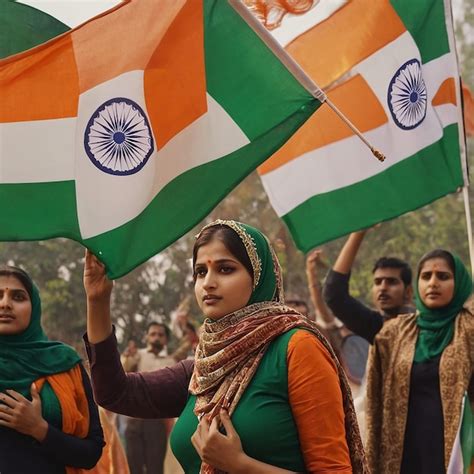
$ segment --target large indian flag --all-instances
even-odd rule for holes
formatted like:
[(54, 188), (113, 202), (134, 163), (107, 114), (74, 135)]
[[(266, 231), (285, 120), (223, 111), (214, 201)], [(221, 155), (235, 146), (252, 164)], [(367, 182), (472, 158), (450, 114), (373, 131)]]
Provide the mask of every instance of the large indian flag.
[[(331, 2), (320, 2), (303, 14), (286, 14), (272, 33), (309, 75), (328, 92), (328, 96), (387, 158), (383, 164), (373, 159), (361, 140), (325, 105), (270, 159), (259, 168), (260, 175), (273, 207), (287, 224), (299, 248), (304, 251), (327, 241), (417, 208), (456, 190), (467, 181), (458, 71), (449, 0), (335, 0)], [(275, 18), (275, 11), (259, 11), (260, 18), (269, 23)]]
[(241, 180), (281, 146), (312, 114), (320, 104), (293, 76), (225, 0), (129, 0), (84, 24), (37, 47), (0, 61), (0, 200), (3, 210), (0, 214), (0, 240), (34, 240), (63, 236), (82, 242), (105, 262), (110, 278), (118, 277), (172, 243), (201, 219)]

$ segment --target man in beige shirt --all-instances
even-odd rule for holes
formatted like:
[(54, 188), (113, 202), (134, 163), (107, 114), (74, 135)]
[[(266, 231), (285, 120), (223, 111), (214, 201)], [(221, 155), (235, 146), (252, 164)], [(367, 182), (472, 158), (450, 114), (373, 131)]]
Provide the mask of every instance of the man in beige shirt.
[[(163, 474), (163, 468), (167, 445), (167, 421), (159, 419), (143, 419), (129, 418), (125, 432), (126, 450), (131, 474)], [(146, 348), (138, 349), (130, 344), (121, 356), (121, 361), (126, 372), (139, 371), (151, 371), (166, 367), (175, 363), (174, 359), (168, 355), (167, 347), (170, 331), (166, 325), (156, 322), (151, 322), (147, 328), (145, 337)]]

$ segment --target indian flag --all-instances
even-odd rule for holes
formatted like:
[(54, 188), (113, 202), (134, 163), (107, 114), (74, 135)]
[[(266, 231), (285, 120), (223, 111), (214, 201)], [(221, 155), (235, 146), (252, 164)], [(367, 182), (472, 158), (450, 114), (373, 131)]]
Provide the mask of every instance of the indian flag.
[(196, 224), (241, 180), (281, 146), (312, 114), (320, 104), (295, 78), (234, 9), (225, 0), (128, 0), (111, 10), (37, 47), (0, 61), (0, 199), (4, 210), (0, 216), (0, 240), (35, 240), (62, 236), (81, 242), (104, 261), (111, 278), (119, 277), (167, 246)]
[[(280, 15), (281, 20), (271, 32), (314, 81), (326, 91), (329, 97), (377, 149), (381, 150), (387, 158), (383, 164), (374, 159), (360, 140), (327, 106), (323, 106), (282, 148), (259, 168), (260, 175), (273, 207), (287, 224), (299, 248), (304, 251), (327, 241), (417, 208), (456, 190), (467, 182), (459, 77), (449, 1), (435, 0), (335, 0), (331, 2), (312, 2), (315, 6), (304, 13)], [(259, 15), (271, 17), (275, 12), (270, 8)]]

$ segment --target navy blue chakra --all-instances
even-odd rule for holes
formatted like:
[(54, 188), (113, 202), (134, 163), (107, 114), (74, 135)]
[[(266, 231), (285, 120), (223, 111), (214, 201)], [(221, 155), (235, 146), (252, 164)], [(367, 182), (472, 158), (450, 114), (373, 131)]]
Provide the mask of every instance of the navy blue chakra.
[(135, 102), (127, 98), (118, 97), (107, 101), (96, 110), (88, 122), (84, 137), (84, 144), (86, 152), (93, 164), (102, 171), (115, 175), (129, 175), (138, 172), (147, 162), (154, 149), (154, 143), (149, 122), (142, 108)]
[(397, 71), (391, 80), (388, 90), (388, 105), (393, 119), (398, 126), (405, 130), (410, 130), (415, 128), (422, 123), (426, 116), (427, 106), (427, 90), (422, 76), (422, 72), (420, 62), (416, 59), (411, 59), (401, 66)]

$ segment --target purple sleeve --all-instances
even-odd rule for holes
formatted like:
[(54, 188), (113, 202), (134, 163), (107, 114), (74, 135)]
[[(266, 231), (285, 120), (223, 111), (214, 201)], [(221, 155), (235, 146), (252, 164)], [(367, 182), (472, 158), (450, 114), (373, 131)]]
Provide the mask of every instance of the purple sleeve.
[(139, 418), (167, 418), (178, 417), (184, 408), (188, 397), (188, 388), (194, 365), (193, 361), (189, 360), (182, 361), (173, 366), (151, 372), (125, 373), (121, 364), (114, 331), (108, 338), (97, 344), (90, 344), (85, 334), (84, 339), (86, 349), (90, 363), (92, 383), (95, 399), (99, 405), (113, 412)]

